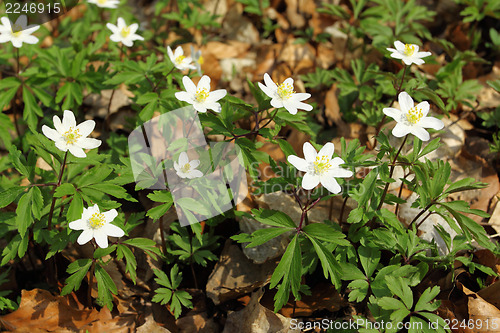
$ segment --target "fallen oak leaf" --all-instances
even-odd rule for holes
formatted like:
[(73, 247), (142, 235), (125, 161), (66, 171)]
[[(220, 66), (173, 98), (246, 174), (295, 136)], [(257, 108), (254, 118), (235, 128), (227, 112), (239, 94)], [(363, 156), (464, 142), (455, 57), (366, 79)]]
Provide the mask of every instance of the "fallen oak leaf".
[(111, 312), (105, 307), (98, 311), (95, 309), (87, 309), (79, 310), (74, 308), (67, 296), (54, 296), (48, 291), (40, 289), (34, 289), (32, 290), (23, 290), (21, 294), (21, 303), (18, 310), (4, 316), (0, 317), (0, 329), (4, 329), (15, 332), (43, 332), (88, 331), (89, 333), (106, 332), (128, 332), (135, 327), (135, 320), (134, 316), (120, 316), (112, 317)]

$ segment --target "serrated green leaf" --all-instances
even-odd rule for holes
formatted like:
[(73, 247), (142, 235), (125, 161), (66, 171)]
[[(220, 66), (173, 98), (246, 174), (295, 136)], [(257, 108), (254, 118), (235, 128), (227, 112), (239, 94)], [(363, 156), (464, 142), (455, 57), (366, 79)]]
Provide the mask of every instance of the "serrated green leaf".
[(284, 213), (280, 211), (264, 209), (256, 210), (258, 209), (252, 209), (252, 213), (254, 214), (254, 218), (258, 221), (264, 224), (273, 226), (278, 227), (283, 227), (291, 229), (295, 229), (296, 227), (295, 223), (289, 216)]

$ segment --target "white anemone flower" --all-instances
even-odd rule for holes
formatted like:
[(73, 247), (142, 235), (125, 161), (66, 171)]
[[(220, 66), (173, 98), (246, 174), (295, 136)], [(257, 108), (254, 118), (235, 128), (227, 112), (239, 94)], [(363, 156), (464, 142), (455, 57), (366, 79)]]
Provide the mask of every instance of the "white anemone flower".
[(396, 49), (391, 48), (387, 48), (388, 51), (392, 52), (390, 56), (396, 59), (401, 59), (406, 65), (410, 65), (413, 63), (420, 65), (426, 63), (421, 58), (427, 57), (431, 55), (431, 52), (419, 52), (419, 46), (414, 44), (404, 44), (399, 41), (394, 41), (394, 45)]
[(87, 120), (77, 126), (73, 112), (69, 110), (64, 111), (62, 122), (57, 116), (52, 117), (55, 129), (53, 129), (45, 125), (42, 126), (42, 131), (45, 136), (51, 140), (54, 141), (57, 148), (65, 152), (69, 150), (70, 153), (76, 157), (82, 158), (87, 157), (83, 149), (91, 149), (99, 147), (102, 141), (87, 137), (93, 130), (95, 126), (95, 122), (92, 120)]
[(192, 104), (195, 109), (199, 112), (206, 113), (208, 108), (216, 112), (221, 112), (221, 105), (217, 101), (226, 96), (227, 92), (225, 89), (221, 89), (210, 92), (210, 77), (206, 75), (203, 75), (196, 86), (188, 76), (183, 76), (183, 84), (186, 91), (178, 92), (175, 93), (175, 97), (179, 100)]
[(167, 48), (167, 52), (170, 59), (176, 68), (182, 71), (184, 70), (191, 69), (196, 69), (196, 66), (192, 63), (192, 59), (193, 58), (184, 56), (184, 52), (181, 46), (177, 47), (173, 53), (172, 50), (169, 45)]
[(120, 2), (119, 0), (88, 0), (88, 2), (97, 5), (98, 7), (105, 8), (109, 8), (113, 9), (117, 8)]
[(119, 17), (117, 21), (117, 26), (108, 22), (106, 26), (114, 33), (110, 37), (111, 40), (115, 42), (122, 42), (125, 46), (129, 47), (133, 46), (134, 40), (143, 40), (145, 39), (141, 36), (134, 33), (138, 30), (139, 26), (137, 23), (132, 24), (129, 26), (127, 26), (123, 18)]
[(32, 44), (38, 43), (39, 39), (31, 34), (39, 29), (41, 27), (38, 25), (27, 25), (27, 15), (20, 15), (14, 24), (12, 24), (8, 17), (1, 17), (0, 19), (1, 23), (0, 28), (0, 43), (11, 42), (14, 47), (19, 48), (21, 47), (23, 43)]
[(121, 228), (110, 223), (117, 217), (118, 213), (115, 209), (101, 213), (97, 203), (95, 205), (84, 209), (81, 219), (69, 223), (69, 228), (73, 230), (83, 230), (77, 240), (78, 244), (82, 245), (85, 244), (94, 238), (97, 244), (101, 248), (108, 248), (108, 236), (117, 237), (122, 237), (125, 233)]
[(181, 178), (186, 178), (191, 179), (198, 178), (203, 176), (202, 172), (196, 169), (200, 164), (200, 160), (191, 160), (190, 162), (186, 152), (181, 152), (179, 156), (178, 162), (174, 161), (174, 168), (177, 174)]
[(427, 117), (430, 107), (428, 102), (424, 101), (415, 106), (412, 98), (405, 92), (401, 92), (398, 97), (401, 110), (394, 108), (384, 108), (383, 110), (384, 114), (394, 119), (397, 123), (395, 127), (393, 128), (392, 133), (395, 137), (402, 137), (410, 133), (414, 135), (423, 141), (427, 141), (431, 138), (429, 134), (424, 128), (431, 128), (437, 130), (444, 128), (444, 123), (440, 120), (434, 117)]
[(202, 55), (201, 54), (201, 50), (195, 51), (193, 46), (191, 44), (190, 48), (191, 52), (191, 57), (193, 61), (199, 76), (201, 76), (202, 75), (201, 66), (204, 62), (204, 59)]
[(294, 82), (293, 78), (288, 78), (278, 86), (267, 73), (264, 76), (265, 85), (258, 83), (259, 86), (264, 93), (271, 98), (271, 105), (276, 108), (284, 107), (289, 112), (294, 115), (297, 113), (298, 109), (302, 109), (306, 111), (310, 111), (314, 108), (311, 105), (301, 102), (311, 97), (310, 93), (295, 93), (293, 84)]
[(346, 163), (339, 157), (332, 158), (334, 151), (334, 144), (330, 142), (324, 145), (318, 153), (309, 142), (305, 142), (303, 146), (304, 159), (294, 155), (288, 156), (288, 162), (300, 171), (305, 172), (302, 182), (302, 187), (307, 190), (310, 190), (314, 188), (320, 183), (329, 191), (334, 194), (337, 194), (341, 192), (341, 188), (336, 179), (334, 178), (347, 178), (352, 176), (354, 172), (340, 167), (340, 165)]

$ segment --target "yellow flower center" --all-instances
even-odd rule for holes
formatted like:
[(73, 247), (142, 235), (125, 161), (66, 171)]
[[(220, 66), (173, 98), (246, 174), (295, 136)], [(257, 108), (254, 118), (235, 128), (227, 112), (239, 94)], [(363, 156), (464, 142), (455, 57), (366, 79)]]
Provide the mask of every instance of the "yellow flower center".
[(99, 3), (97, 4), (104, 5), (107, 3), (107, 0), (98, 0), (97, 2)]
[(202, 57), (201, 54), (197, 61), (199, 63), (197, 64), (203, 65), (204, 61), (203, 55)]
[(121, 32), (121, 36), (124, 38), (126, 38), (130, 33), (130, 27), (126, 27), (122, 28)]
[(209, 95), (208, 91), (204, 88), (205, 89), (198, 89), (195, 95), (195, 98), (197, 102), (202, 103), (207, 99)]
[(404, 52), (406, 56), (412, 56), (414, 54), (415, 50), (415, 46), (411, 44), (405, 44), (405, 48)]
[(74, 130), (73, 127), (70, 127), (68, 131), (67, 131), (62, 135), (64, 138), (67, 144), (74, 144), (81, 136), (81, 134), (79, 134), (79, 130), (77, 129)]
[(88, 221), (89, 227), (95, 230), (101, 228), (105, 223), (105, 218), (103, 214), (101, 213), (94, 213), (90, 218)]
[(192, 166), (188, 163), (185, 164), (185, 165), (181, 167), (181, 171), (184, 173), (186, 173), (190, 171), (191, 167)]
[(330, 160), (328, 157), (324, 156), (317, 156), (315, 161), (313, 163), (314, 173), (317, 174), (321, 174), (327, 170), (331, 168)]
[(293, 85), (283, 83), (279, 85), (278, 88), (277, 92), (280, 98), (284, 100), (288, 99), (296, 92), (294, 91), (293, 90)]
[(22, 26), (14, 24), (12, 27), (12, 36), (15, 37), (19, 37), (21, 34), (22, 30)]
[(183, 55), (178, 56), (175, 60), (176, 64), (181, 64), (182, 62), (186, 57)]
[(407, 120), (412, 124), (414, 124), (418, 123), (423, 116), (422, 110), (421, 109), (417, 109), (417, 107), (412, 107), (408, 112), (406, 116)]

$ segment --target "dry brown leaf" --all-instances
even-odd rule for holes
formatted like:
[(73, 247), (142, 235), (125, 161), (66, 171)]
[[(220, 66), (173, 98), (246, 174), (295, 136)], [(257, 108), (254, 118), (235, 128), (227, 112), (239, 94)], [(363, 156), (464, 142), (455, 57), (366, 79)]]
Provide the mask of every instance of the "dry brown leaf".
[(0, 318), (0, 327), (15, 332), (38, 332), (88, 331), (89, 333), (112, 332), (131, 332), (135, 327), (135, 316), (120, 316), (112, 317), (110, 311), (105, 307), (98, 311), (95, 309), (77, 309), (72, 303), (69, 296), (55, 296), (46, 290), (38, 289), (34, 289), (29, 291), (23, 290), (21, 296), (21, 303), (18, 310), (11, 313)]
[(345, 123), (341, 117), (340, 109), (336, 93), (337, 89), (335, 83), (328, 91), (326, 94), (324, 104), (325, 102), (325, 113), (329, 127), (335, 124), (339, 126), (337, 127), (342, 127)]
[(266, 333), (270, 332), (277, 333), (300, 332), (300, 329), (291, 330), (290, 326), (291, 319), (285, 317), (280, 314), (276, 314), (272, 311), (261, 305), (259, 302), (264, 292), (260, 289), (253, 294), (249, 303), (243, 310), (235, 312), (229, 314), (225, 325), (223, 333), (233, 333), (237, 332), (246, 333)]
[(279, 62), (283, 62), (287, 63), (295, 74), (300, 74), (310, 72), (314, 67), (316, 57), (314, 48), (309, 44), (294, 44), (294, 38), (289, 38), (286, 45), (284, 47), (277, 60)]
[(238, 246), (232, 245), (230, 241), (227, 241), (221, 254), (220, 258), (210, 276), (206, 288), (207, 295), (217, 304), (224, 302), (230, 299), (236, 298), (268, 283), (268, 282), (276, 264), (269, 262), (261, 265), (255, 264), (245, 256)]
[[(492, 322), (498, 322), (500, 315), (500, 310), (496, 307), (486, 301), (476, 293), (470, 290), (458, 281), (457, 283), (459, 288), (467, 295), (468, 299), (468, 306), (469, 318), (476, 322), (476, 320), (482, 321), (482, 325), (476, 325), (474, 332), (479, 332), (477, 333), (486, 332), (500, 332), (500, 326), (496, 330), (492, 326)], [(477, 326), (483, 326), (480, 328)]]
[(486, 301), (494, 305), (498, 308), (500, 308), (500, 280), (495, 283), (481, 290), (477, 293), (480, 296)]
[(331, 284), (325, 283), (320, 283), (311, 289), (311, 295), (304, 295), (301, 300), (296, 302), (295, 305), (291, 302), (287, 303), (279, 312), (286, 317), (299, 316), (311, 316), (316, 310), (326, 310), (331, 312), (335, 312), (346, 305), (346, 302)]

